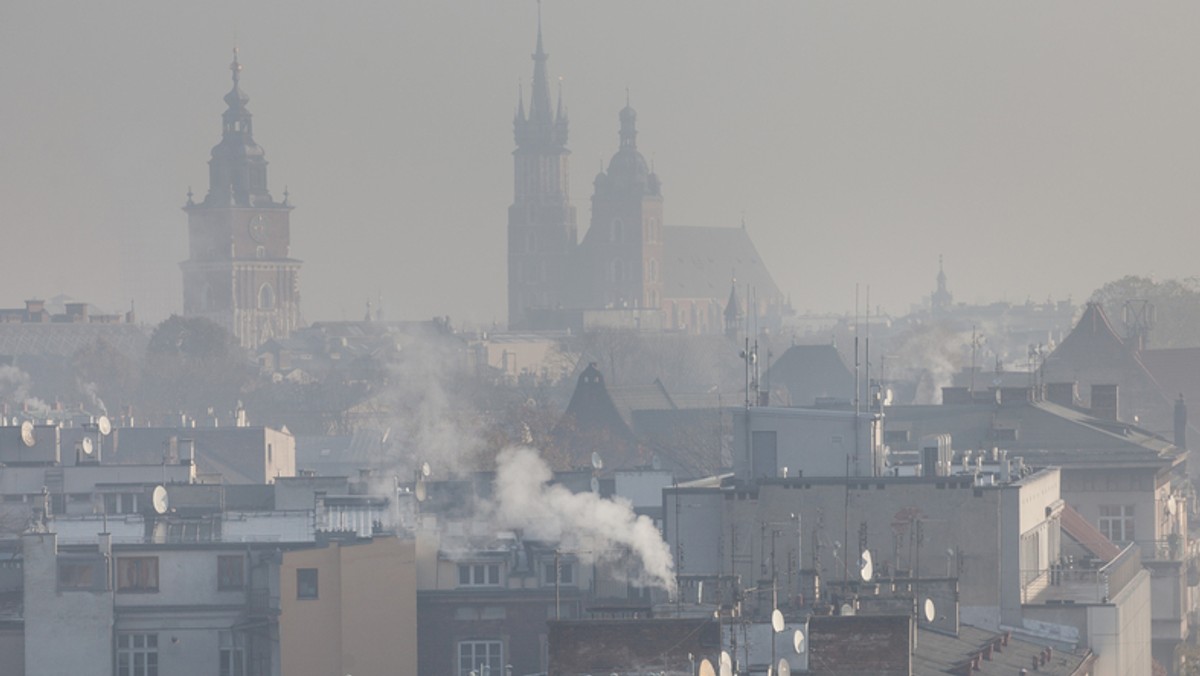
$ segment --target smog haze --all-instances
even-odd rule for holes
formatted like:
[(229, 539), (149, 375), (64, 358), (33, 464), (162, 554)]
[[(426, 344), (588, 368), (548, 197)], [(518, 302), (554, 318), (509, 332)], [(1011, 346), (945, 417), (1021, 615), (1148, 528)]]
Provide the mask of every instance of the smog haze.
[[(571, 199), (586, 230), (592, 176), (617, 148), (617, 113), (628, 98), (638, 113), (639, 147), (662, 179), (666, 224), (748, 227), (768, 267), (799, 313), (851, 311), (856, 283), (872, 286), (872, 306), (902, 314), (931, 291), (940, 253), (959, 301), (1083, 299), (1101, 284), (1127, 274), (1185, 277), (1195, 274), (1191, 242), (1200, 211), (1200, 138), (1199, 5), (1182, 2), (1143, 4), (1047, 3), (575, 2), (546, 1), (541, 8), (550, 79), (561, 86), (570, 117)], [(24, 298), (65, 293), (118, 312), (135, 299), (140, 320), (154, 322), (181, 310), (179, 262), (187, 257), (185, 202), (189, 186), (200, 200), (207, 190), (209, 149), (219, 141), (232, 47), (238, 45), (257, 141), (267, 152), (271, 193), (293, 203), (291, 255), (304, 261), (302, 309), (307, 320), (360, 318), (366, 301), (381, 298), (390, 318), (448, 315), (479, 326), (505, 320), (506, 210), (513, 200), (513, 116), (521, 83), (528, 99), (537, 16), (534, 1), (384, 2), (10, 3), (0, 13), (0, 85), (7, 94), (0, 174), (9, 241), (0, 257), (1, 306), (17, 307)]]

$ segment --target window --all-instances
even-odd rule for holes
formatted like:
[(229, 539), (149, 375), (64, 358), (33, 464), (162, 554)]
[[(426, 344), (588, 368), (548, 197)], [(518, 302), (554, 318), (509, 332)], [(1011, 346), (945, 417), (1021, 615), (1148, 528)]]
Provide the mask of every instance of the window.
[(157, 633), (122, 633), (118, 635), (117, 658), (117, 676), (158, 676)]
[(502, 642), (494, 640), (477, 640), (473, 641), (463, 641), (458, 644), (458, 676), (470, 676), (473, 670), (478, 674), (489, 673), (495, 676), (503, 675)]
[(217, 561), (218, 567), (218, 590), (240, 590), (244, 588), (244, 556), (240, 555), (219, 555)]
[(459, 586), (500, 586), (500, 565), (496, 563), (490, 564), (459, 564)]
[(111, 493), (103, 495), (105, 513), (110, 514), (129, 514), (138, 512), (138, 498), (137, 494), (127, 493)]
[[(574, 563), (558, 562), (558, 570), (557, 583), (561, 585), (574, 585)], [(551, 561), (544, 564), (544, 574), (543, 579), (546, 585), (556, 585), (555, 563)]]
[(1114, 543), (1128, 543), (1134, 541), (1134, 505), (1100, 505), (1099, 530)]
[(119, 592), (157, 592), (159, 588), (158, 557), (120, 557), (117, 561), (117, 588)]
[(260, 288), (258, 302), (259, 309), (264, 310), (272, 310), (275, 306), (275, 295), (273, 289), (270, 284), (264, 284)]
[(297, 570), (297, 599), (318, 599), (318, 569), (314, 568), (302, 568)]
[(65, 561), (60, 559), (57, 566), (59, 590), (92, 590), (96, 579), (95, 566), (91, 561)]
[(220, 631), (219, 636), (219, 676), (244, 676), (245, 655), (243, 635), (232, 631)]

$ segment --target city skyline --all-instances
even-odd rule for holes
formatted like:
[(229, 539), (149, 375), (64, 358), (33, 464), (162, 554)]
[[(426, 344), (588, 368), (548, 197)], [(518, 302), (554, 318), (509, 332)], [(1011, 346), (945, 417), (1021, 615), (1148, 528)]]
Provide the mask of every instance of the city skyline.
[[(1195, 62), (1189, 30), (1200, 18), (1192, 6), (1076, 10), (1084, 5), (969, 8), (926, 2), (898, 8), (769, 4), (688, 12), (682, 3), (546, 3), (543, 8), (550, 76), (561, 83), (571, 119), (572, 201), (586, 227), (593, 170), (616, 149), (616, 118), (628, 87), (646, 152), (663, 181), (665, 224), (737, 227), (744, 218), (764, 260), (798, 312), (851, 312), (857, 285), (872, 287), (872, 305), (901, 314), (933, 289), (938, 254), (944, 254), (950, 289), (959, 301), (1081, 299), (1103, 283), (1125, 275), (1192, 276), (1186, 237), (1200, 207), (1189, 189), (1197, 180), (1193, 123), (1200, 101), (1185, 63)], [(306, 320), (355, 319), (380, 298), (391, 319), (444, 315), (478, 325), (505, 321), (505, 212), (512, 196), (512, 121), (519, 81), (527, 84), (537, 20), (534, 2), (331, 6), (163, 9), (149, 4), (76, 9), (67, 18), (39, 5), (10, 9), (2, 48), (10, 67), (0, 78), (8, 92), (28, 92), (10, 112), (1, 177), (17, 243), (0, 261), (6, 306), (63, 292), (117, 312), (135, 300), (140, 318), (153, 322), (181, 309), (179, 262), (186, 258), (186, 191), (203, 192), (209, 148), (218, 141), (231, 47), (240, 45), (257, 138), (271, 161), (271, 191), (289, 189), (295, 206), (292, 253), (305, 262), (303, 312)]]

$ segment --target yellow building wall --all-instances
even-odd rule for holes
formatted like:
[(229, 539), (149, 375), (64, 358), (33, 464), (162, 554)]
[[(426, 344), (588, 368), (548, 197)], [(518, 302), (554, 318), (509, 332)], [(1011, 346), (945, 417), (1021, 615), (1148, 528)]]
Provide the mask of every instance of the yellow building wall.
[[(280, 648), (282, 673), (288, 676), (324, 676), (348, 674), (354, 676), (417, 676), (416, 572), (414, 542), (379, 536), (369, 543), (342, 545), (334, 543), (324, 548), (284, 552), (280, 573)], [(318, 570), (318, 591), (316, 599), (297, 599), (297, 569), (314, 568)]]

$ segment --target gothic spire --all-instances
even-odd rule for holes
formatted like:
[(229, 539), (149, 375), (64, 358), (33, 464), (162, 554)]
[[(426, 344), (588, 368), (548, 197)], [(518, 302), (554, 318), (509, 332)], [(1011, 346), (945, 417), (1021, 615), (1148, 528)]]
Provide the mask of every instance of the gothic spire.
[(539, 2), (538, 9), (538, 24), (535, 51), (532, 55), (534, 66), (531, 88), (531, 94), (528, 116), (518, 118), (515, 123), (515, 135), (518, 146), (537, 146), (545, 148), (564, 148), (567, 140), (567, 121), (560, 88), (557, 115), (552, 104), (547, 67), (548, 54), (544, 50), (541, 21), (541, 7)]
[(529, 121), (535, 124), (539, 123), (546, 124), (551, 122), (551, 103), (546, 65), (548, 57), (543, 48), (541, 20), (541, 6), (539, 2), (538, 7), (538, 24), (536, 49), (533, 55), (534, 65)]

